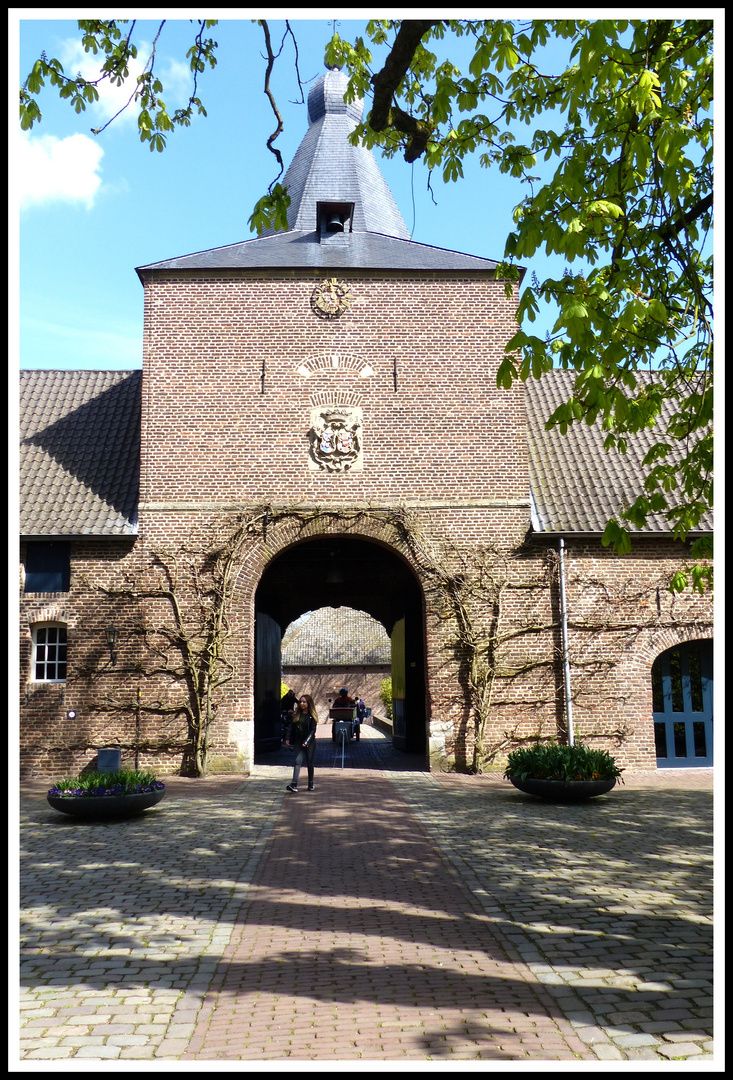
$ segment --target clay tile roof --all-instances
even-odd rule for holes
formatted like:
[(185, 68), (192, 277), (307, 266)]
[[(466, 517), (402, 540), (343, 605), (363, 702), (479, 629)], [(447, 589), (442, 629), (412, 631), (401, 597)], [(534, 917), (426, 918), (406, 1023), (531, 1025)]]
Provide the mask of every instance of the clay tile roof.
[(390, 639), (383, 625), (365, 613), (348, 608), (324, 608), (303, 615), (289, 626), (283, 638), (282, 647), (282, 667), (293, 667), (361, 665), (389, 665), (391, 657)]
[[(604, 434), (599, 423), (590, 426), (582, 422), (571, 425), (563, 435), (557, 427), (545, 431), (545, 422), (557, 408), (571, 396), (576, 372), (557, 370), (544, 374), (540, 380), (529, 378), (526, 384), (526, 401), (531, 493), (533, 508), (533, 526), (536, 531), (550, 533), (602, 533), (609, 519), (617, 515), (639, 495), (639, 479), (643, 474), (643, 458), (652, 445), (660, 439), (660, 429), (645, 430), (628, 438), (627, 453), (604, 449)], [(670, 533), (670, 524), (664, 516), (658, 514), (648, 517), (645, 533)], [(712, 531), (713, 520), (711, 512), (701, 520), (698, 532)]]
[(84, 535), (112, 536), (134, 534), (137, 530), (140, 442), (140, 401), (141, 371), (25, 370), (20, 373), (20, 470), (19, 490), (21, 534), (27, 536)]

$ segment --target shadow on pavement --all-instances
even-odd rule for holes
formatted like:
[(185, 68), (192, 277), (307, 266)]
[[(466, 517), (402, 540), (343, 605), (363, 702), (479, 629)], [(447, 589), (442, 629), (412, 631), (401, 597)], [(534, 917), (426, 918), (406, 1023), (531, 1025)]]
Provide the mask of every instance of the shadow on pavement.
[[(557, 989), (530, 985), (506, 964), (505, 936), (533, 941), (554, 964), (589, 969), (623, 968), (640, 976), (641, 986), (589, 984), (574, 990), (590, 1014), (605, 998), (613, 1024), (646, 1010), (651, 1022), (668, 1022), (681, 997), (679, 979), (708, 979), (711, 928), (704, 923), (708, 910), (709, 823), (706, 793), (631, 793), (578, 807), (543, 805), (490, 788), (434, 793), (445, 839), (470, 859), (504, 915), (487, 920), (423, 834), (422, 815), (433, 816), (429, 805), (416, 818), (387, 779), (370, 775), (368, 766), (349, 783), (326, 767), (316, 800), (304, 795), (285, 803), (267, 847), (266, 869), (253, 892), (232, 903), (232, 888), (253, 840), (247, 793), (208, 803), (174, 799), (135, 822), (82, 828), (37, 805), (29, 816), (22, 985), (83, 983), (89, 990), (141, 984), (205, 992), (213, 970), (198, 957), (197, 926), (223, 918), (257, 931), (226, 967), (225, 994), (264, 992), (331, 1002), (466, 1007), (479, 1001), (491, 1013), (474, 1036), (483, 1047), (496, 1036), (494, 1010), (536, 1017), (564, 1015)], [(689, 1023), (705, 1023), (691, 1010)], [(686, 993), (698, 1000), (703, 987)]]

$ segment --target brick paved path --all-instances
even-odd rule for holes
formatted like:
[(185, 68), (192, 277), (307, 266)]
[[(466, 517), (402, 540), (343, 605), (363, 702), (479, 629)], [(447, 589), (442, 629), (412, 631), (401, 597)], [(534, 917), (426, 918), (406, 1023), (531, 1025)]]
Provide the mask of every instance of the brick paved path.
[(243, 923), (237, 927), (198, 1020), (193, 1038), (182, 1058), (225, 1059), (303, 1058), (346, 1059), (461, 1058), (571, 1058), (588, 1050), (566, 1024), (560, 1026), (546, 1011), (547, 994), (508, 958), (491, 922), (408, 810), (394, 785), (377, 774), (322, 772), (316, 792), (287, 798), (253, 885)]
[(343, 770), (334, 768), (330, 742), (321, 740), (316, 792), (285, 795), (290, 760), (286, 752), (247, 779), (169, 780), (166, 798), (156, 809), (125, 823), (83, 825), (54, 813), (45, 802), (45, 784), (30, 785), (23, 803), (21, 846), (23, 877), (20, 1059), (29, 1059), (308, 1060), (690, 1060), (711, 1068), (711, 771), (630, 776), (619, 792), (575, 807), (553, 806), (519, 794), (502, 780), (388, 771), (395, 765), (388, 742), (368, 727)]

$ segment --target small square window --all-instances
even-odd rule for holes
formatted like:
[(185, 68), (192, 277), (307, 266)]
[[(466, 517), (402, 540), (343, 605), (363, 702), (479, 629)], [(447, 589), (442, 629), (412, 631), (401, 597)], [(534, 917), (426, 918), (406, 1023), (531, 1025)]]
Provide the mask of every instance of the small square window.
[(68, 542), (28, 542), (26, 551), (24, 592), (28, 593), (45, 592), (68, 592), (70, 585), (70, 546)]

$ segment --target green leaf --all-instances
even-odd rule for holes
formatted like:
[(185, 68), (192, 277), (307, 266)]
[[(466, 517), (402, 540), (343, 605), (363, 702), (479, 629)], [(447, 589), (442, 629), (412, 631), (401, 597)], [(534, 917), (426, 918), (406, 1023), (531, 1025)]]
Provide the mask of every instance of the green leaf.
[(649, 302), (648, 306), (649, 316), (664, 327), (668, 320), (668, 314), (665, 305), (659, 300), (653, 297)]
[(673, 593), (681, 593), (688, 587), (688, 577), (683, 571), (677, 571), (672, 576), (669, 585), (669, 590)]
[(272, 191), (258, 200), (252, 214), (249, 219), (250, 231), (256, 231), (259, 235), (266, 229), (273, 228), (277, 231), (288, 231), (287, 210), (290, 204), (290, 197), (285, 187), (278, 183), (274, 185)]
[(41, 112), (36, 101), (32, 99), (25, 104), (21, 103), (20, 108), (20, 122), (22, 130), (30, 130), (35, 122), (41, 121)]
[(515, 365), (510, 358), (504, 358), (501, 362), (497, 371), (496, 382), (498, 388), (505, 389), (510, 389), (517, 376), (517, 373)]
[(39, 93), (41, 88), (45, 85), (43, 77), (44, 66), (41, 60), (37, 60), (34, 65), (33, 68), (26, 81), (26, 87), (29, 92), (33, 94)]
[(628, 554), (631, 550), (631, 540), (630, 535), (627, 530), (620, 525), (616, 519), (611, 519), (607, 524), (603, 534), (601, 542), (604, 547), (613, 547), (617, 554), (622, 555)]

